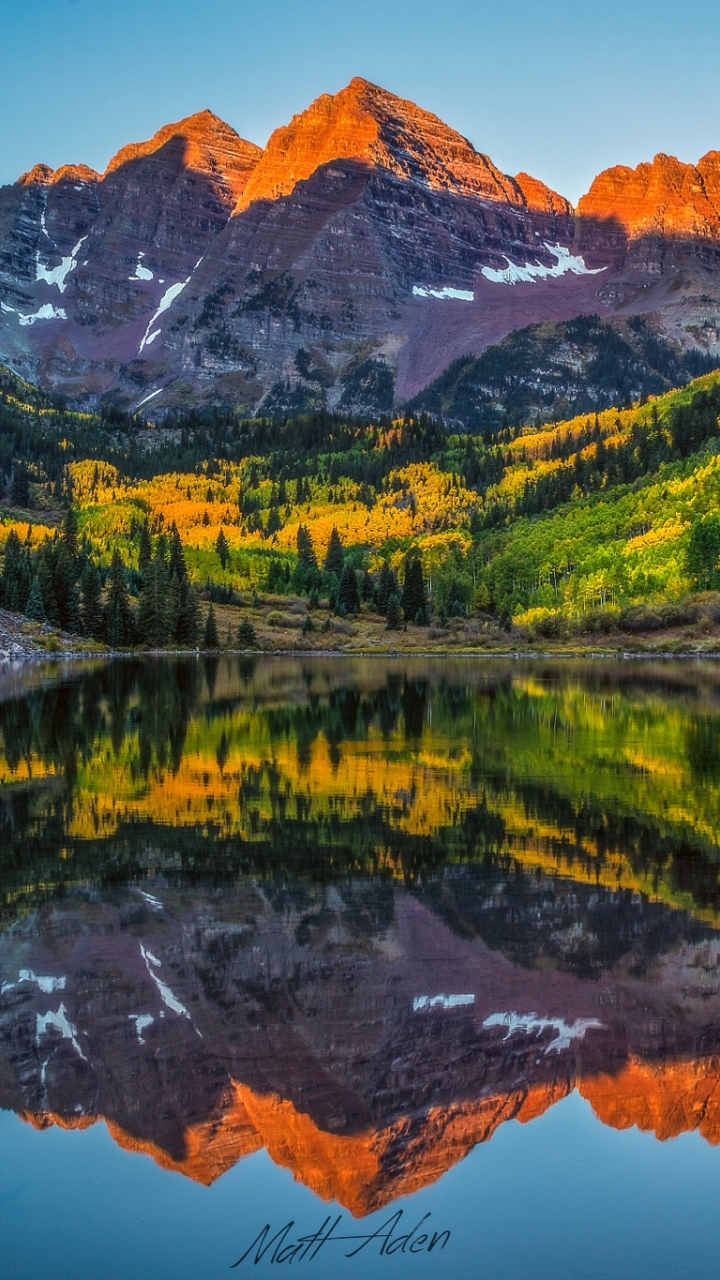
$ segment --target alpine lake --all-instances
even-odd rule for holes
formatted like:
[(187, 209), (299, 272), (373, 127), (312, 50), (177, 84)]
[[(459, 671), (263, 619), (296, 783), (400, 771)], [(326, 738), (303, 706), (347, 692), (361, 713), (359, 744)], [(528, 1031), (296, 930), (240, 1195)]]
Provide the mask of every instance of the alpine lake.
[(321, 1278), (469, 1277), (473, 1280), (652, 1280), (720, 1275), (720, 663), (671, 660), (254, 657), (232, 655), (27, 666), (4, 674), (0, 688), (0, 1271), (7, 1280), (205, 1280), (214, 1276), (297, 1274)]

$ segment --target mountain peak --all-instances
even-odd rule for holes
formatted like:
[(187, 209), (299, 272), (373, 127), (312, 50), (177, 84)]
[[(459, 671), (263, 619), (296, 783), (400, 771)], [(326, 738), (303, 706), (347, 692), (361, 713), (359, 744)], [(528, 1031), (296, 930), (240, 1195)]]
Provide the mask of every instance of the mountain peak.
[[(298, 183), (309, 178), (317, 169), (333, 161), (354, 160), (432, 189), (522, 206), (527, 202), (517, 182), (501, 173), (487, 156), (478, 152), (467, 139), (448, 126), (434, 114), (362, 78), (356, 77), (335, 95), (323, 94), (287, 125), (274, 132), (235, 210), (240, 212), (258, 200), (276, 200), (290, 194)], [(560, 197), (556, 198), (568, 212), (570, 206)]]
[(16, 184), (21, 187), (26, 187), (34, 185), (47, 186), (54, 185), (62, 181), (89, 183), (99, 181), (100, 176), (96, 171), (85, 165), (66, 164), (54, 170), (49, 166), (39, 162), (29, 171), (20, 175)]
[(262, 155), (262, 149), (243, 139), (227, 124), (207, 108), (176, 122), (163, 126), (149, 139), (143, 142), (129, 144), (120, 149), (110, 161), (103, 175), (104, 179), (127, 164), (139, 159), (153, 156), (174, 141), (178, 141), (178, 161), (181, 168), (188, 169), (220, 179), (236, 200), (241, 194), (252, 170)]
[(585, 219), (613, 222), (632, 240), (643, 234), (661, 234), (675, 237), (711, 235), (715, 239), (720, 231), (720, 155), (711, 151), (695, 165), (686, 163), (671, 155), (659, 152), (651, 162), (642, 162), (634, 168), (622, 165), (615, 166), (600, 173), (578, 205), (578, 212)]

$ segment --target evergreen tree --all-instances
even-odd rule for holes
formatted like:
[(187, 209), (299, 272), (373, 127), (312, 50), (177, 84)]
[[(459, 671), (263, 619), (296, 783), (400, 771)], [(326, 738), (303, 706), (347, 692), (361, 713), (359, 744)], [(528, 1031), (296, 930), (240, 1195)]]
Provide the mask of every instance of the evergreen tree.
[(22, 599), (21, 581), (24, 556), (22, 545), (16, 532), (13, 528), (9, 534), (5, 544), (2, 576), (0, 580), (0, 602), (6, 609), (21, 612), (27, 601), (27, 591)]
[(265, 536), (270, 537), (282, 529), (282, 521), (277, 507), (270, 508), (267, 524), (265, 530)]
[(309, 531), (302, 523), (298, 528), (297, 539), (298, 564), (305, 569), (317, 569), (317, 559), (312, 537)]
[(345, 614), (358, 613), (360, 606), (360, 601), (355, 571), (349, 562), (343, 570), (338, 592), (338, 608), (344, 610)]
[(68, 606), (66, 630), (72, 634), (77, 635), (82, 635), (84, 630), (80, 601), (80, 595), (77, 583), (73, 583), (71, 588)]
[(52, 568), (53, 589), (56, 602), (59, 624), (62, 629), (69, 632), (73, 630), (71, 616), (73, 609), (72, 603), (75, 584), (75, 569), (74, 562), (70, 555), (67, 544), (64, 537), (54, 549), (54, 561)]
[(427, 610), (422, 565), (419, 555), (410, 552), (405, 562), (405, 574), (402, 597), (402, 609), (406, 621), (413, 622), (424, 625), (427, 620)]
[(84, 633), (90, 637), (99, 640), (103, 638), (103, 613), (101, 595), (101, 584), (98, 569), (92, 558), (87, 564), (83, 572), (80, 583), (82, 595), (82, 621)]
[(175, 575), (179, 581), (187, 579), (187, 570), (184, 552), (177, 526), (173, 523), (170, 533), (169, 552), (169, 566), (171, 575)]
[(219, 637), (213, 604), (211, 602), (205, 625), (203, 640), (203, 645), (204, 649), (217, 649), (219, 646)]
[(200, 606), (196, 590), (193, 584), (186, 578), (180, 585), (179, 612), (175, 634), (178, 644), (184, 648), (196, 648), (199, 642), (200, 632)]
[(386, 608), (386, 630), (403, 630), (403, 620), (399, 595), (394, 594), (389, 597)]
[(379, 614), (387, 615), (388, 601), (392, 595), (400, 596), (396, 575), (390, 568), (387, 562), (384, 562), (379, 575), (375, 595), (376, 606)]
[(252, 622), (245, 617), (240, 624), (238, 631), (238, 643), (241, 649), (256, 648), (258, 643), (256, 631)]
[(153, 552), (152, 547), (152, 541), (150, 535), (147, 521), (144, 521), (140, 530), (140, 537), (138, 555), (138, 568), (141, 575), (145, 575), (151, 564)]
[(32, 621), (43, 623), (46, 621), (46, 616), (42, 592), (39, 579), (36, 575), (32, 581), (30, 592), (25, 611), (27, 617)]
[(169, 569), (169, 599), (171, 612), (170, 633), (181, 648), (197, 648), (200, 635), (200, 609), (197, 593), (188, 576), (183, 546), (176, 526), (172, 525), (170, 536)]
[(13, 505), (27, 510), (30, 506), (30, 499), (29, 476), (27, 469), (22, 463), (17, 462), (13, 469), (13, 476), (11, 488), (11, 500)]
[(62, 525), (62, 538), (71, 561), (75, 561), (78, 553), (78, 523), (75, 508), (71, 505), (67, 510), (64, 517)]
[(60, 612), (55, 592), (53, 568), (53, 548), (51, 544), (46, 542), (38, 553), (35, 560), (36, 572), (42, 593), (45, 616), (49, 624), (55, 627), (61, 627)]
[(130, 607), (124, 567), (117, 547), (113, 553), (110, 569), (108, 595), (106, 609), (106, 638), (111, 647), (116, 649), (131, 646), (133, 639), (134, 624)]
[(158, 537), (151, 562), (145, 574), (139, 597), (138, 610), (138, 631), (143, 644), (151, 648), (160, 648), (166, 645), (171, 636), (174, 619), (172, 594), (166, 554), (166, 543), (164, 537)]
[(325, 559), (324, 564), (324, 569), (327, 574), (335, 574), (339, 581), (342, 577), (345, 562), (344, 559), (343, 546), (337, 529), (334, 525), (331, 532)]
[(269, 592), (276, 594), (284, 594), (286, 583), (283, 564), (280, 560), (273, 558), (270, 563), (266, 580), (265, 589)]
[(227, 564), (230, 557), (230, 548), (223, 528), (221, 527), (215, 543), (215, 549), (221, 564), (222, 569), (225, 570)]

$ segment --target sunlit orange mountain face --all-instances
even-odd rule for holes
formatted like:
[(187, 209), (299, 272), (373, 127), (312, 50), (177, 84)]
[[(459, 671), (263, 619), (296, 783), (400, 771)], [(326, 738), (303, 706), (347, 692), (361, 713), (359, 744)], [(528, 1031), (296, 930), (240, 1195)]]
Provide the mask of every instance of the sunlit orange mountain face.
[(36, 165), (0, 193), (0, 359), (31, 380), (89, 407), (107, 401), (133, 409), (147, 402), (153, 412), (213, 403), (252, 413), (275, 406), (337, 408), (368, 413), (386, 412), (414, 397), (458, 357), (476, 354), (520, 326), (595, 312), (606, 318), (641, 315), (672, 344), (717, 356), (720, 295), (720, 189), (717, 151), (689, 166), (663, 154), (634, 170), (619, 166), (600, 174), (576, 208), (533, 176), (503, 174), (490, 159), (436, 116), (358, 77), (336, 95), (323, 95), (273, 134), (262, 151), (206, 110), (122, 148), (101, 175), (81, 164)]
[(0, 704), (0, 903), (0, 1103), (37, 1128), (86, 1129), (102, 1120), (119, 1146), (206, 1185), (261, 1148), (320, 1197), (362, 1217), (434, 1182), (509, 1120), (530, 1124), (576, 1089), (613, 1130), (636, 1126), (662, 1140), (695, 1130), (711, 1145), (720, 1142), (720, 711), (720, 675), (710, 666), (495, 662), (227, 659), (109, 664), (66, 675), (38, 671), (22, 691), (7, 686)]

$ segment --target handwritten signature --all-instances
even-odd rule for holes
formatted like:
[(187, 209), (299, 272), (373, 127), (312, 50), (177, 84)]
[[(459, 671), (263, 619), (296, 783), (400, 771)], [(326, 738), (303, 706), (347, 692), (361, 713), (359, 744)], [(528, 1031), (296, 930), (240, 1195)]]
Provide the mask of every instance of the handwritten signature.
[(229, 1269), (237, 1268), (246, 1261), (256, 1266), (268, 1255), (267, 1261), (271, 1264), (291, 1263), (296, 1260), (312, 1262), (326, 1246), (352, 1242), (352, 1247), (343, 1254), (347, 1258), (353, 1258), (371, 1246), (377, 1249), (379, 1257), (389, 1257), (396, 1253), (410, 1254), (431, 1253), (437, 1249), (442, 1252), (450, 1240), (451, 1232), (446, 1229), (439, 1232), (430, 1229), (429, 1223), (425, 1231), (420, 1230), (432, 1215), (428, 1213), (409, 1231), (400, 1231), (405, 1211), (398, 1210), (374, 1231), (341, 1233), (343, 1214), (339, 1215), (333, 1220), (329, 1214), (318, 1230), (310, 1234), (296, 1235), (294, 1219), (272, 1234), (271, 1224), (267, 1223), (244, 1252)]

